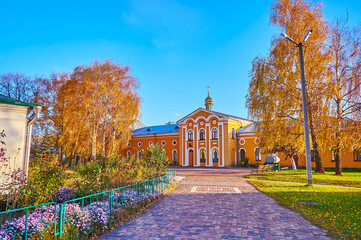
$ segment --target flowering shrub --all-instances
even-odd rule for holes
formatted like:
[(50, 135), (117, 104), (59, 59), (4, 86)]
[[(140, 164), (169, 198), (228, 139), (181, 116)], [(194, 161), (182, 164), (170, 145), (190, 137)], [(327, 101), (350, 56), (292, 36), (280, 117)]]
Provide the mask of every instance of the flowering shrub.
[(62, 203), (73, 198), (74, 196), (74, 190), (69, 187), (62, 187), (64, 188), (60, 188), (58, 192), (54, 195), (54, 201), (58, 203)]
[[(12, 220), (11, 222), (7, 221), (4, 224), (0, 225), (0, 239), (7, 240), (13, 239), (17, 237), (23, 238), (27, 232), (29, 238), (47, 238), (46, 237), (51, 238), (54, 234), (54, 227), (55, 221), (59, 221), (59, 212), (58, 210), (56, 219), (54, 218), (56, 209), (59, 210), (60, 206), (59, 204), (39, 207), (33, 212), (28, 215), (27, 229), (25, 229), (26, 215)], [(101, 232), (106, 230), (113, 217), (110, 213), (109, 200), (102, 202), (94, 202), (82, 208), (79, 203), (68, 203), (64, 205), (64, 216), (66, 224), (65, 231), (72, 229), (76, 229), (81, 236), (86, 236), (95, 233)], [(123, 199), (123, 208), (130, 212), (134, 212), (142, 207), (146, 204), (160, 197), (160, 193), (153, 194), (149, 193), (143, 193), (139, 199), (137, 196), (137, 192), (131, 191), (119, 195), (115, 195), (113, 202), (119, 202)], [(120, 208), (121, 204), (114, 204), (114, 208)], [(24, 234), (19, 234), (20, 232), (24, 232)]]
[[(55, 223), (54, 215), (55, 205), (45, 206), (41, 209), (38, 209), (32, 213), (30, 213), (27, 218), (25, 214), (21, 217), (11, 221), (11, 222), (7, 221), (2, 225), (0, 227), (0, 236), (5, 240), (11, 239), (15, 239), (15, 237), (22, 237), (25, 235), (17, 233), (23, 232), (27, 233), (28, 237), (30, 237), (41, 234), (41, 233), (45, 235), (48, 233), (53, 233), (51, 227), (47, 227), (46, 224), (50, 224), (49, 226), (54, 226), (50, 223)], [(27, 222), (27, 229), (26, 226), (26, 220)]]

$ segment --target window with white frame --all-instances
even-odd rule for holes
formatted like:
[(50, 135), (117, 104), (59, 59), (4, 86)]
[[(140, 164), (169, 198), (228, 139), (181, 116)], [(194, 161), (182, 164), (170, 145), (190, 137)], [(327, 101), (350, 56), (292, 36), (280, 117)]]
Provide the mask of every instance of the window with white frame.
[(233, 139), (237, 138), (236, 137), (236, 133), (234, 128), (232, 128), (231, 137)]
[(246, 160), (246, 153), (245, 149), (241, 149), (240, 152), (240, 161), (243, 162)]
[(188, 132), (188, 141), (193, 141), (193, 132), (194, 131), (190, 130)]
[(361, 149), (357, 149), (353, 151), (354, 155), (353, 153), (354, 157), (354, 161), (361, 161)]
[(315, 152), (312, 148), (311, 151), (311, 161), (315, 161)]
[(137, 154), (138, 159), (140, 159), (142, 156), (142, 151), (138, 151)]
[(130, 158), (131, 154), (131, 152), (129, 151), (127, 151), (127, 158)]
[(177, 151), (174, 149), (172, 152), (172, 158), (173, 162), (176, 162), (177, 160)]
[(212, 154), (212, 158), (213, 162), (218, 162), (219, 160), (219, 154), (218, 149), (214, 149)]
[(255, 150), (255, 161), (261, 161), (261, 149), (257, 147)]
[(199, 132), (199, 140), (205, 140), (205, 130), (203, 129), (202, 128)]
[(331, 157), (331, 161), (334, 162), (335, 160), (336, 151), (335, 147), (331, 147), (330, 150)]
[(212, 131), (212, 139), (218, 139), (218, 129), (217, 128), (213, 128)]
[(205, 149), (201, 149), (200, 152), (200, 162), (206, 162), (206, 153)]

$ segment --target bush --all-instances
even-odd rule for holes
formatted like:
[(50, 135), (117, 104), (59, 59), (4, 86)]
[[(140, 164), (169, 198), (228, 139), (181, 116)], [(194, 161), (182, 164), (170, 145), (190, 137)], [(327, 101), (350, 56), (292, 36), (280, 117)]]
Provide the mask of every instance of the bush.
[(64, 188), (60, 188), (58, 192), (54, 195), (54, 201), (58, 203), (62, 203), (68, 200), (70, 200), (74, 198), (74, 190), (69, 187), (62, 187)]

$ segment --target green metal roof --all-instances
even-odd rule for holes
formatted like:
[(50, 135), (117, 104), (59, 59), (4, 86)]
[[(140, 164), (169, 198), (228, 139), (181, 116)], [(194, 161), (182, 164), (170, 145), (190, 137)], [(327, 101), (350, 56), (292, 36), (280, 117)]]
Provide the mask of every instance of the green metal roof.
[(0, 103), (14, 105), (30, 107), (34, 107), (39, 105), (36, 104), (23, 102), (6, 96), (1, 94), (0, 95)]

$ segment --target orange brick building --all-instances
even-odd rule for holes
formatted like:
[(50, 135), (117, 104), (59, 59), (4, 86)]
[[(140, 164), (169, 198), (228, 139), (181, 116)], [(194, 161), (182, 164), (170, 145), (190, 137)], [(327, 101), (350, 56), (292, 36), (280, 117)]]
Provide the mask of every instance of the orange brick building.
[[(153, 144), (157, 144), (163, 147), (170, 162), (183, 166), (206, 167), (225, 167), (237, 165), (247, 157), (250, 164), (263, 163), (266, 155), (262, 153), (260, 146), (260, 139), (256, 137), (255, 128), (255, 122), (247, 119), (218, 112), (212, 110), (213, 102), (208, 93), (205, 103), (206, 108), (199, 108), (179, 120), (175, 124), (155, 126), (143, 127), (133, 130), (133, 135), (129, 143), (126, 151), (128, 156), (134, 155), (139, 157), (143, 150)], [(342, 153), (343, 167), (357, 168), (361, 166), (361, 152), (355, 151), (354, 153), (346, 152)], [(334, 163), (331, 160), (331, 152), (320, 153), (325, 167), (334, 167)], [(286, 157), (282, 154), (278, 154), (281, 160), (281, 165), (291, 166), (290, 159), (286, 161)], [(296, 157), (296, 165), (305, 166), (305, 156)]]

